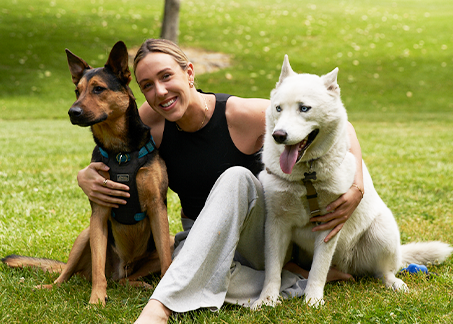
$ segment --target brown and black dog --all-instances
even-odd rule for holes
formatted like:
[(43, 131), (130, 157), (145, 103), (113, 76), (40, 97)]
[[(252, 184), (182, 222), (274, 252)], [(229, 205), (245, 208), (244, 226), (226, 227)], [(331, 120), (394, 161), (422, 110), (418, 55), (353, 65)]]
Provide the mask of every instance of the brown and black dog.
[[(90, 126), (97, 145), (92, 153), (92, 161), (101, 161), (110, 166), (108, 178), (129, 185), (131, 195), (127, 204), (117, 209), (107, 208), (90, 201), (92, 210), (89, 227), (80, 233), (71, 250), (67, 263), (52, 260), (10, 255), (1, 260), (11, 267), (33, 266), (49, 271), (61, 272), (60, 276), (53, 282), (57, 285), (68, 280), (74, 273), (79, 273), (88, 280), (92, 279), (92, 291), (89, 303), (105, 305), (107, 283), (106, 276), (123, 283), (128, 281), (130, 285), (151, 288), (151, 286), (137, 279), (152, 273), (160, 272), (163, 276), (171, 262), (171, 253), (172, 239), (170, 238), (166, 204), (166, 198), (168, 183), (165, 164), (158, 154), (148, 127), (141, 121), (133, 94), (128, 85), (132, 79), (128, 64), (128, 53), (125, 44), (121, 41), (115, 44), (104, 67), (100, 68), (92, 68), (83, 60), (66, 49), (69, 67), (76, 90), (77, 99), (69, 111), (71, 123), (81, 126)], [(43, 288), (50, 288), (54, 285), (44, 285)]]

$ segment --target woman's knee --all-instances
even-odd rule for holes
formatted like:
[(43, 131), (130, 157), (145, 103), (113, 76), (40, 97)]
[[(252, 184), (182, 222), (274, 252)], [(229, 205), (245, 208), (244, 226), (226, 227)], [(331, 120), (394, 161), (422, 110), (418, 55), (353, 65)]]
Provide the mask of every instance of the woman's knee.
[(249, 187), (250, 185), (255, 186), (260, 186), (260, 182), (250, 170), (244, 167), (238, 166), (234, 166), (229, 168), (225, 171), (224, 172), (219, 179), (220, 181), (224, 181), (225, 180), (229, 181), (233, 180), (231, 183), (235, 185), (240, 184), (244, 184)]

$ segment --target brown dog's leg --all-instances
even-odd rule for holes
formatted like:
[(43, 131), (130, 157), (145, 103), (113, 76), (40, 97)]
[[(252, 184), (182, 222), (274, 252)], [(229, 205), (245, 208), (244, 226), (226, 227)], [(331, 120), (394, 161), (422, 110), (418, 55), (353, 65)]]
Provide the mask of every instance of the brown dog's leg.
[(108, 230), (107, 222), (111, 212), (110, 208), (107, 208), (91, 203), (93, 212), (90, 219), (90, 239), (92, 262), (92, 288), (91, 297), (89, 303), (94, 304), (98, 304), (99, 302), (104, 306), (107, 296), (106, 290), (107, 286), (107, 282), (105, 274), (107, 246)]
[(163, 203), (148, 211), (148, 215), (150, 215), (150, 221), (151, 229), (155, 243), (156, 249), (158, 253), (160, 261), (161, 269), (161, 276), (163, 276), (167, 270), (171, 263), (172, 259), (171, 260), (170, 242), (169, 227), (167, 215), (167, 211), (166, 207)]

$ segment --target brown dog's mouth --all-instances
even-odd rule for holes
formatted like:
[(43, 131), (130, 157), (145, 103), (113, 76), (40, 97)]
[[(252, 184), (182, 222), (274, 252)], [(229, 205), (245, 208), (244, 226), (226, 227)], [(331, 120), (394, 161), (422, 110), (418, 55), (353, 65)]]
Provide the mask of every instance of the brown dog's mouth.
[(301, 159), (305, 152), (315, 139), (319, 132), (318, 128), (317, 130), (312, 131), (309, 135), (300, 142), (296, 144), (292, 145), (285, 145), (285, 151), (281, 154), (280, 159), (280, 166), (283, 172), (287, 174), (291, 174), (293, 168), (296, 163)]
[(84, 113), (84, 111), (79, 107), (72, 107), (69, 111), (68, 113), (70, 117), (70, 120), (73, 125), (77, 125), (82, 127), (86, 127), (91, 126), (104, 121), (108, 118), (108, 116), (105, 112), (96, 118), (93, 114), (89, 113)]

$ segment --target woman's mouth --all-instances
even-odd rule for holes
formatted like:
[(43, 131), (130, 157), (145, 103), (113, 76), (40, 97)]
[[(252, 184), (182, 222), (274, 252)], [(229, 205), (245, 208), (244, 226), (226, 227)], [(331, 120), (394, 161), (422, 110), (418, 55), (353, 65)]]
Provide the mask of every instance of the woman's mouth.
[(164, 109), (167, 109), (171, 107), (177, 100), (177, 98), (173, 98), (169, 99), (161, 103), (160, 102), (160, 107)]

